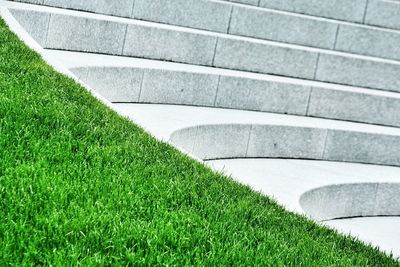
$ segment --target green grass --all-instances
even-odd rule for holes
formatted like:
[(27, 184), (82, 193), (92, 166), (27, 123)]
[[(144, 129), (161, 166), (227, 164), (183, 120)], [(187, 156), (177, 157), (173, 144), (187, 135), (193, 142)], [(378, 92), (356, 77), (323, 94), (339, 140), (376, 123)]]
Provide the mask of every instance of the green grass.
[(167, 144), (156, 141), (141, 129), (108, 109), (72, 80), (56, 72), (11, 33), (4, 22), (0, 21), (0, 266), (19, 265), (85, 266), (120, 265), (137, 265), (266, 266), (399, 266), (396, 261), (373, 248), (324, 228), (300, 216), (287, 212), (268, 198), (219, 174), (186, 157)]

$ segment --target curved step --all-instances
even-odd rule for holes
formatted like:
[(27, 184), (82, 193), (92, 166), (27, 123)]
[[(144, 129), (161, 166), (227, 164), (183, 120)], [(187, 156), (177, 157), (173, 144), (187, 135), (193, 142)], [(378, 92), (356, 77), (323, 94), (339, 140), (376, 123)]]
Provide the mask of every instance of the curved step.
[(357, 217), (395, 216), (400, 216), (400, 183), (348, 183), (346, 184), (337, 184), (315, 188), (304, 193), (300, 198), (300, 204), (305, 212), (315, 219), (321, 221)]
[(400, 166), (400, 158), (397, 153), (400, 149), (400, 128), (395, 128), (314, 118), (257, 112), (212, 108), (184, 106), (133, 104), (115, 104), (116, 110), (120, 113), (136, 121), (157, 137), (166, 140), (170, 139), (173, 143), (199, 158), (204, 160), (230, 158), (298, 158), (375, 164)]
[[(123, 4), (117, 5), (102, 1), (98, 4), (94, 1), (76, 1), (45, 0), (45, 5), (74, 9), (85, 10), (112, 15), (118, 15), (143, 20), (188, 27), (261, 39), (288, 43), (371, 56), (400, 60), (400, 47), (396, 44), (400, 43), (400, 32), (398, 31), (342, 22), (259, 8), (250, 7), (209, 0), (171, 0), (167, 1), (161, 0), (152, 1), (144, 0), (125, 0)], [(132, 15), (116, 12), (117, 7), (123, 12), (133, 12)]]
[(301, 80), (282, 77), (181, 64), (132, 58), (51, 50), (45, 52), (60, 61), (86, 83), (106, 98), (112, 102), (172, 104), (227, 108), (268, 112), (336, 119), (400, 127), (400, 114), (396, 111), (400, 110), (400, 94), (388, 92)]
[(46, 48), (69, 50), (149, 58), (231, 69), (273, 74), (371, 88), (394, 91), (400, 91), (400, 62), (323, 50), (240, 37), (235, 37), (225, 34), (217, 34), (202, 31), (131, 20), (77, 12), (70, 12), (48, 8), (46, 13), (31, 10), (11, 9), (12, 12), (34, 37)]

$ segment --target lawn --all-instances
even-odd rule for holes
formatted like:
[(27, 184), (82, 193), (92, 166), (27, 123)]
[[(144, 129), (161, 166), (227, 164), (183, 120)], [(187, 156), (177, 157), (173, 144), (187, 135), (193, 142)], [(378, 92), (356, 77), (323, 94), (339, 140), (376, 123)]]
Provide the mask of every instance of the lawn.
[(303, 217), (288, 212), (267, 197), (253, 191), (185, 156), (167, 144), (157, 141), (140, 128), (103, 105), (81, 86), (48, 66), (39, 55), (25, 46), (0, 19), (0, 266), (33, 265), (72, 266), (78, 265), (89, 266), (163, 265), (176, 266), (191, 265), (212, 266), (400, 266), (394, 259), (349, 237), (342, 236)]

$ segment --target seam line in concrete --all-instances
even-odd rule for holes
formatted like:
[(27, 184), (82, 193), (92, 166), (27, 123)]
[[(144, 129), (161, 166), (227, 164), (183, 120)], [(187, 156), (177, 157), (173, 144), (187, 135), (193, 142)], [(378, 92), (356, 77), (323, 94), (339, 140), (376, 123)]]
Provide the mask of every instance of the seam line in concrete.
[(49, 16), (46, 27), (46, 33), (44, 43), (44, 45), (42, 46), (47, 47), (48, 38), (50, 23), (51, 19), (53, 15), (54, 14), (49, 14)]
[(216, 43), (214, 49), (213, 57), (212, 59), (211, 66), (212, 66), (216, 67), (214, 66), (215, 60), (217, 49), (219, 38), (218, 36), (216, 39)]
[(336, 50), (337, 43), (340, 29), (341, 24), (340, 26), (338, 23), (335, 35), (334, 44), (333, 49)]
[(130, 14), (130, 18), (134, 18), (134, 14), (135, 0), (133, 0), (133, 1)]
[(142, 91), (144, 80), (144, 78), (146, 70), (144, 70), (146, 69), (142, 70), (142, 74), (140, 86), (138, 98), (138, 102), (140, 102), (141, 98)]
[(231, 33), (230, 32), (231, 25), (233, 12), (234, 6), (231, 6), (230, 14), (228, 24), (227, 30), (227, 34)]
[(328, 138), (328, 135), (330, 131), (329, 129), (325, 129), (326, 133), (325, 134), (325, 138), (323, 147), (322, 152), (321, 160), (325, 160), (326, 147)]
[(319, 65), (320, 55), (322, 54), (318, 53), (316, 62), (315, 67), (313, 78), (314, 81), (316, 78)]
[(245, 156), (246, 157), (248, 157), (248, 152), (250, 140), (253, 128), (253, 125), (250, 125), (249, 133), (246, 147)]
[(121, 55), (125, 55), (124, 54), (125, 47), (127, 34), (128, 26), (130, 25), (126, 25), (124, 36), (123, 42), (122, 44), (122, 48)]
[(366, 0), (366, 3), (364, 11), (362, 23), (365, 24), (366, 17), (368, 9), (369, 4), (369, 0)]
[(311, 87), (309, 92), (309, 96), (308, 96), (306, 109), (305, 116), (309, 116), (309, 110), (311, 98), (313, 92), (313, 88)]
[(215, 95), (214, 99), (213, 106), (216, 107), (216, 103), (218, 95), (220, 85), (221, 75), (219, 75), (218, 78), (217, 86)]

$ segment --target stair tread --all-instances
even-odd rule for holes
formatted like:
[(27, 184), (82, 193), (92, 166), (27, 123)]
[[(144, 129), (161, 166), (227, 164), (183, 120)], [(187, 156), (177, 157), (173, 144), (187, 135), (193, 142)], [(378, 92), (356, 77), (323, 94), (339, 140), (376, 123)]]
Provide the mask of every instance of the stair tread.
[(123, 56), (118, 56), (90, 53), (59, 50), (45, 49), (45, 53), (51, 57), (55, 58), (65, 66), (70, 69), (82, 67), (124, 67), (158, 69), (206, 74), (215, 75), (224, 75), (234, 77), (281, 82), (285, 83), (298, 84), (306, 86), (320, 87), (335, 90), (367, 94), (385, 97), (396, 98), (400, 98), (400, 93), (396, 92), (359, 87), (309, 80), (274, 75), (234, 70), (189, 64), (164, 61)]
[(115, 103), (115, 108), (119, 113), (132, 119), (144, 127), (157, 137), (168, 141), (172, 133), (180, 129), (202, 125), (222, 125), (231, 124), (266, 125), (276, 125), (324, 129), (329, 129), (368, 133), (384, 135), (400, 136), (400, 128), (381, 126), (368, 124), (326, 119), (261, 112), (228, 109), (174, 105), (151, 104)]

